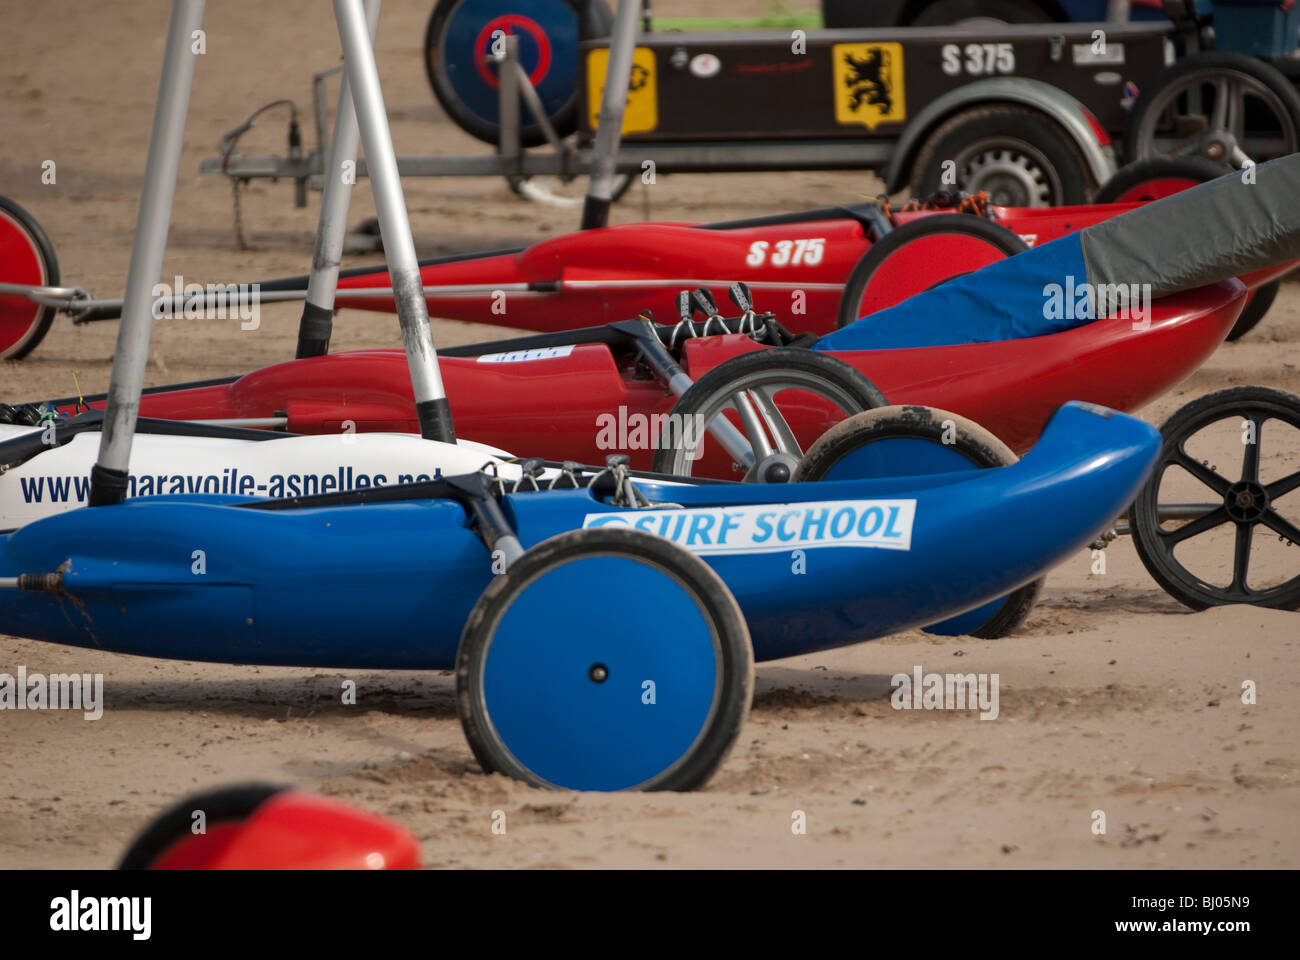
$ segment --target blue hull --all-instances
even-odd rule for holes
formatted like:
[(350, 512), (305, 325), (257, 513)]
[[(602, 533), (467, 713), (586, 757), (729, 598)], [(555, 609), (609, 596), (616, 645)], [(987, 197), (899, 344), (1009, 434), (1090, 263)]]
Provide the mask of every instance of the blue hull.
[[(64, 570), (64, 595), (0, 590), (0, 633), (151, 657), (251, 664), (374, 669), (450, 669), (466, 618), (493, 575), (488, 550), (469, 524), (467, 509), (452, 499), (269, 511), (239, 508), (237, 498), (179, 497), (131, 501), (121, 506), (81, 509), (30, 524), (0, 540), (0, 577)], [(640, 512), (610, 507), (584, 489), (513, 494), (502, 503), (524, 547), (584, 525), (639, 525), (698, 551), (730, 587), (747, 619), (757, 660), (767, 660), (860, 642), (957, 615), (1035, 579), (1090, 541), (1128, 506), (1147, 477), (1160, 446), (1158, 431), (1133, 418), (1073, 403), (1059, 411), (1032, 452), (1007, 468), (917, 477), (781, 485), (638, 486), (653, 500), (682, 505), (683, 511)], [(655, 597), (643, 597), (625, 612), (629, 618), (655, 617)], [(578, 595), (554, 598), (558, 608), (584, 603)]]

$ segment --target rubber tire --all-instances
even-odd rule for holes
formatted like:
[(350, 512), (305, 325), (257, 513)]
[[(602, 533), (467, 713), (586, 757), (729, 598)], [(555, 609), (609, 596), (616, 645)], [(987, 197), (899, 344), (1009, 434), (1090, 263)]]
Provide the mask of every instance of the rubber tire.
[[(60, 273), (57, 259), (52, 244), (37, 220), (21, 206), (4, 196), (0, 196), (0, 209), (15, 220), (37, 249), (46, 274), (45, 286), (60, 286)], [(0, 360), (18, 360), (28, 355), (41, 342), (48, 331), (57, 312), (54, 307), (44, 307), (39, 313), (24, 340), (7, 350), (0, 350)], [(0, 280), (6, 279), (0, 275)]]
[[(885, 261), (899, 249), (920, 237), (939, 233), (950, 234), (961, 234), (986, 241), (1007, 256), (1012, 256), (1029, 248), (1013, 231), (993, 221), (970, 214), (958, 213), (944, 213), (924, 217), (905, 224), (891, 231), (870, 246), (858, 261), (845, 284), (836, 321), (837, 328), (842, 328), (858, 319), (859, 306), (871, 278)], [(955, 275), (931, 285), (928, 289), (954, 279)]]
[[(1160, 522), (1152, 507), (1158, 506), (1159, 483), (1163, 472), (1157, 472), (1141, 490), (1129, 511), (1129, 526), (1137, 553), (1146, 569), (1166, 593), (1194, 611), (1231, 602), (1216, 598), (1214, 593), (1222, 588), (1203, 589), (1190, 582), (1196, 579), (1171, 555), (1165, 556), (1158, 533)], [(1160, 428), (1163, 439), (1162, 457), (1172, 438), (1181, 437), (1183, 442), (1197, 431), (1185, 432), (1198, 423), (1208, 424), (1233, 415), (1232, 408), (1243, 403), (1257, 404), (1262, 402), (1300, 414), (1300, 397), (1274, 389), (1256, 386), (1241, 386), (1218, 391), (1189, 402), (1171, 415)], [(1275, 609), (1300, 610), (1300, 574), (1265, 592), (1265, 600), (1251, 605)], [(1218, 409), (1224, 411), (1224, 417), (1213, 416)]]
[(1125, 166), (1119, 170), (1097, 190), (1093, 202), (1097, 204), (1144, 201), (1159, 198), (1147, 197), (1123, 199), (1123, 195), (1150, 181), (1164, 179), (1188, 179), (1200, 184), (1232, 172), (1230, 168), (1203, 157), (1165, 157), (1161, 156), (1137, 161)]
[(1290, 115), (1298, 137), (1300, 137), (1300, 94), (1286, 77), (1274, 67), (1258, 59), (1242, 54), (1227, 52), (1206, 52), (1187, 56), (1166, 67), (1145, 85), (1133, 108), (1129, 121), (1125, 143), (1125, 148), (1131, 162), (1150, 158), (1131, 155), (1150, 107), (1159, 91), (1189, 75), (1218, 67), (1235, 70), (1253, 77), (1268, 87), (1279, 99)]
[(207, 826), (245, 820), (270, 798), (289, 788), (262, 783), (251, 783), (218, 788), (192, 795), (164, 811), (135, 839), (119, 862), (118, 870), (147, 870), (176, 843), (191, 835), (192, 815), (196, 809), (204, 811)]
[[(480, 676), (491, 645), (489, 633), (516, 597), (532, 580), (566, 561), (602, 553), (643, 559), (689, 585), (709, 614), (721, 646), (723, 676), (721, 702), (715, 702), (710, 722), (685, 760), (639, 785), (640, 790), (692, 790), (704, 784), (723, 762), (733, 746), (752, 703), (754, 680), (753, 650), (743, 612), (723, 580), (699, 557), (663, 538), (633, 529), (589, 528), (564, 532), (531, 548), (504, 573), (493, 578), (467, 619), (458, 648), (455, 668), (458, 712), (470, 747), (485, 773), (499, 772), (539, 788), (562, 789), (534, 774), (514, 757), (497, 735), (474, 679)], [(538, 643), (547, 642), (546, 632), (539, 631)]]
[[(685, 418), (699, 412), (705, 402), (728, 382), (753, 373), (766, 372), (777, 366), (798, 368), (807, 373), (829, 380), (842, 390), (854, 396), (863, 411), (886, 406), (888, 399), (867, 377), (850, 365), (828, 354), (799, 347), (771, 347), (733, 357), (704, 374), (679, 397), (670, 415), (679, 418), (674, 422), (685, 422)], [(674, 449), (661, 447), (655, 451), (651, 472), (669, 473), (673, 471)]]
[[(494, 145), (498, 142), (498, 124), (487, 122), (466, 108), (458, 97), (437, 56), (438, 42), (455, 7), (466, 0), (437, 0), (427, 25), (423, 45), (423, 58), (428, 81), (436, 98), (449, 117), (463, 130), (481, 141)], [(558, 136), (562, 138), (577, 130), (578, 92), (576, 86), (573, 94), (550, 119)], [(535, 122), (521, 125), (521, 147), (533, 147), (547, 142), (544, 130)], [(577, 0), (562, 0), (572, 8), (579, 19), (579, 39), (587, 39), (583, 26), (583, 4)], [(521, 109), (527, 115), (527, 107), (521, 104)]]
[[(960, 443), (959, 451), (981, 469), (1005, 466), (1016, 463), (1018, 458), (996, 435), (969, 419), (947, 411), (916, 405), (905, 405), (873, 409), (847, 419), (828, 431), (807, 451), (794, 476), (794, 482), (816, 482), (824, 478), (843, 457), (863, 447), (866, 442), (894, 438), (921, 439), (942, 443), (944, 420), (953, 420)], [(1026, 620), (1042, 589), (1046, 578), (1040, 578), (1011, 592), (988, 620), (968, 634), (974, 638), (995, 639), (1008, 635)]]
[(1250, 292), (1241, 313), (1227, 336), (1227, 341), (1236, 341), (1255, 327), (1263, 318), (1271, 307), (1280, 289), (1281, 278), (1255, 288)]
[(1060, 126), (1043, 112), (1030, 108), (1005, 103), (967, 109), (945, 120), (932, 131), (913, 158), (909, 183), (913, 197), (924, 197), (942, 189), (966, 189), (962, 184), (944, 185), (939, 182), (941, 159), (955, 156), (973, 142), (988, 137), (1011, 136), (1025, 141), (1039, 150), (1055, 168), (1061, 183), (1062, 195), (1051, 199), (1050, 206), (1088, 204), (1095, 185), (1082, 157)]
[(937, 0), (924, 8), (906, 26), (954, 26), (962, 20), (975, 17), (995, 18), (1007, 23), (1028, 23), (1032, 24), (1053, 22), (1053, 18), (1035, 4), (1018, 0)]

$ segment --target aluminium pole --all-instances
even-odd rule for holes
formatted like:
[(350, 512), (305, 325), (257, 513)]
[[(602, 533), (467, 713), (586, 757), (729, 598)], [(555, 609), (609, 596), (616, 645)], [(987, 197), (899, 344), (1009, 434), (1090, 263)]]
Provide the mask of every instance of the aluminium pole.
[[(338, 102), (329, 152), (324, 159), (324, 181), (320, 212), (306, 299), (300, 318), (296, 358), (326, 355), (329, 351), (338, 278), (347, 228), (347, 218), (356, 174), (359, 133), (346, 71), (341, 79)], [(368, 33), (373, 46), (379, 13), (380, 0), (364, 0)], [(351, 177), (344, 177), (343, 164), (351, 162)]]
[(195, 33), (201, 30), (205, 0), (173, 0), (158, 94), (109, 389), (97, 461), (92, 469), (88, 503), (92, 506), (122, 503), (128, 487), (130, 454), (148, 356), (153, 317), (154, 287), (160, 277), (164, 258), (195, 65)]
[(421, 437), (455, 443), (454, 430), (437, 359), (426, 302), (383, 99), (373, 47), (370, 41), (361, 0), (333, 0), (337, 23), (367, 165), (410, 373)]
[(612, 200), (617, 158), (619, 152), (637, 32), (640, 0), (620, 0), (612, 30), (603, 92), (593, 150), (591, 168), (580, 228), (584, 230), (606, 226)]

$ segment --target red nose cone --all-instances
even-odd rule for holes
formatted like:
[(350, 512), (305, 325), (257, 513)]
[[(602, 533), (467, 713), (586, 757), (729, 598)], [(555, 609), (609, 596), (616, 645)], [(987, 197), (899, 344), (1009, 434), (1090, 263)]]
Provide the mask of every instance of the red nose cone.
[(416, 869), (419, 865), (419, 844), (409, 832), (388, 820), (327, 797), (299, 791), (284, 791), (268, 799), (243, 822), (215, 824), (203, 835), (187, 837), (175, 844), (154, 865), (155, 869), (296, 869), (315, 870), (338, 869)]

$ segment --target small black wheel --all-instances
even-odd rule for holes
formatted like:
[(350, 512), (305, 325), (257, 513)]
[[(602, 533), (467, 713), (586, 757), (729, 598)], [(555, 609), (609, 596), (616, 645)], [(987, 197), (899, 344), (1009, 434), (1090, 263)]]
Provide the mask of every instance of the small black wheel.
[[(1154, 473), (1130, 509), (1129, 524), (1137, 551), (1150, 574), (1169, 594), (1193, 609), (1236, 603), (1291, 610), (1300, 609), (1300, 495), (1279, 503), (1300, 486), (1300, 463), (1295, 452), (1300, 426), (1300, 397), (1265, 387), (1245, 386), (1212, 393), (1183, 406), (1162, 426), (1163, 448)], [(1225, 547), (1232, 560), (1226, 564), (1180, 554), (1179, 548), (1194, 541), (1221, 557)], [(1263, 446), (1271, 441), (1278, 455), (1266, 458)]]
[(962, 28), (981, 28), (1012, 23), (1046, 23), (1054, 20), (1042, 8), (1028, 0), (936, 0), (923, 8), (910, 24), (917, 26), (952, 26)]
[[(655, 472), (685, 476), (700, 468), (718, 470), (723, 452), (746, 470), (746, 479), (762, 482), (788, 482), (802, 456), (801, 442), (809, 442), (844, 417), (888, 403), (885, 397), (871, 381), (850, 365), (827, 354), (797, 347), (766, 348), (731, 358), (703, 375), (679, 397), (669, 418), (670, 429), (658, 445), (652, 465)], [(746, 451), (718, 450), (721, 444), (705, 435), (718, 417), (741, 428), (735, 439), (748, 447)], [(788, 425), (789, 414), (797, 414), (798, 434)]]
[(1256, 326), (1263, 318), (1271, 307), (1279, 291), (1281, 279), (1260, 285), (1249, 293), (1242, 311), (1226, 339), (1230, 341), (1238, 340)]
[[(187, 868), (210, 859), (214, 852), (229, 842), (229, 828), (243, 822), (269, 799), (288, 788), (261, 783), (253, 783), (213, 789), (190, 796), (164, 811), (140, 834), (127, 850), (119, 864), (120, 870), (141, 870), (162, 867)], [(200, 834), (193, 833), (195, 811), (202, 811), (205, 821), (205, 832)]]
[(705, 783), (731, 750), (752, 701), (753, 651), (743, 614), (724, 582), (704, 561), (668, 540), (624, 526), (630, 519), (615, 510), (604, 525), (566, 532), (533, 547), (487, 587), (465, 624), (456, 660), (458, 713), (474, 755), (486, 772), (499, 772), (539, 787), (581, 790), (690, 790)]
[[(1006, 466), (1018, 461), (1014, 453), (991, 432), (961, 415), (929, 407), (909, 405), (883, 407), (858, 414), (833, 427), (809, 449), (795, 474), (796, 482), (906, 476)], [(990, 639), (1007, 635), (1026, 620), (1043, 586), (1042, 578), (975, 609), (926, 628), (928, 632), (949, 635), (965, 634)]]
[[(59, 268), (53, 247), (41, 226), (23, 207), (0, 195), (0, 282), (38, 286), (58, 286), (60, 282)], [(0, 295), (0, 359), (16, 360), (25, 357), (39, 344), (48, 331), (56, 313), (56, 308), (37, 304), (25, 297)]]
[(972, 214), (944, 213), (919, 218), (892, 230), (870, 246), (855, 266), (845, 285), (838, 312), (837, 327), (843, 327), (863, 316), (895, 305), (905, 299), (947, 281), (1028, 249), (1023, 240), (1005, 226)]
[(1130, 117), (1126, 147), (1130, 160), (1142, 160), (1159, 155), (1198, 156), (1239, 168), (1249, 160), (1257, 163), (1300, 151), (1300, 94), (1278, 69), (1254, 57), (1232, 52), (1208, 52), (1191, 54), (1166, 67), (1144, 87)]
[[(1040, 207), (1087, 203), (1095, 186), (1080, 152), (1066, 131), (1042, 111), (1017, 105), (999, 104), (965, 110), (943, 122), (929, 135), (913, 160), (910, 186), (913, 197), (924, 197), (942, 189), (989, 193), (992, 203), (1005, 206)], [(955, 163), (956, 185), (944, 183), (945, 162)]]
[(1226, 165), (1201, 157), (1190, 156), (1180, 157), (1157, 156), (1130, 163), (1119, 170), (1097, 190), (1093, 202), (1097, 204), (1139, 202), (1161, 199), (1183, 190), (1217, 178), (1231, 171)]

